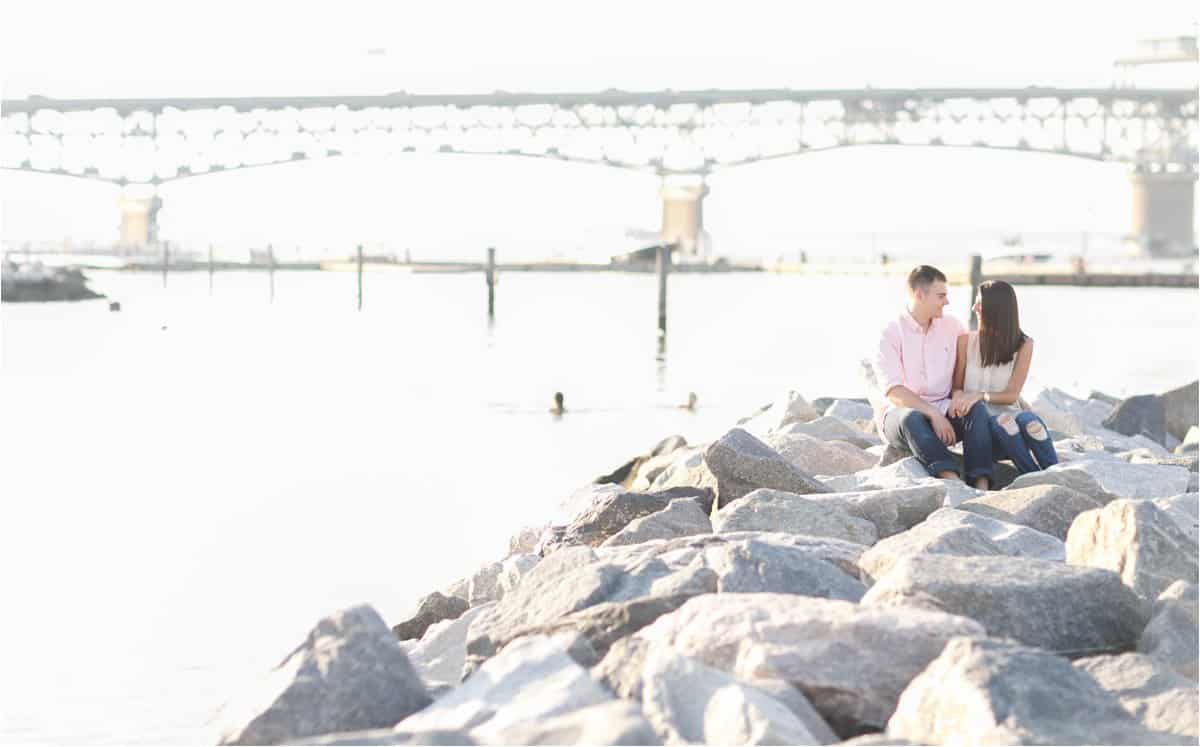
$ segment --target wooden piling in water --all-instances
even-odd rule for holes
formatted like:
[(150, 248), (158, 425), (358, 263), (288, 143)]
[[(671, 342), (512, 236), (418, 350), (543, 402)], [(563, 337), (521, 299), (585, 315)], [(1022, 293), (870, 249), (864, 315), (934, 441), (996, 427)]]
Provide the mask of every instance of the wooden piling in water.
[(210, 296), (213, 290), (214, 268), (214, 251), (213, 246), (211, 243), (208, 248), (208, 265), (207, 263), (209, 286)]
[(275, 257), (272, 244), (268, 244), (267, 250), (268, 256), (269, 293), (269, 303), (273, 303), (275, 288), (274, 274), (275, 270)]
[(487, 254), (485, 272), (485, 279), (487, 287), (488, 298), (487, 303), (487, 313), (489, 318), (494, 318), (495, 284), (495, 275), (496, 265), (495, 261), (496, 251), (494, 247), (488, 247)]
[(975, 254), (969, 256), (969, 270), (968, 283), (970, 288), (967, 313), (969, 322), (969, 328), (973, 330), (977, 328), (977, 321), (973, 312), (973, 308), (979, 287), (983, 280), (982, 267), (982, 259), (981, 255)]
[(357, 260), (357, 309), (361, 312), (363, 299), (362, 277), (363, 269), (363, 247), (359, 243), (356, 250)]
[(671, 259), (671, 244), (659, 244), (656, 260), (656, 270), (658, 282), (658, 333), (661, 337), (666, 335), (667, 315), (667, 280)]
[(167, 284), (168, 270), (170, 258), (169, 242), (163, 240), (162, 245), (162, 283), (165, 288)]

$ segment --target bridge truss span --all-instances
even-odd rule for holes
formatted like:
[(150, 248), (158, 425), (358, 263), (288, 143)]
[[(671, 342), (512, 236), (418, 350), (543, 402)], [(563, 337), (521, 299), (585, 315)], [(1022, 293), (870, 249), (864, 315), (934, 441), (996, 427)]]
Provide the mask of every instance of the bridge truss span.
[(673, 174), (700, 174), (774, 158), (855, 145), (957, 146), (1023, 150), (1129, 163), (1139, 170), (1195, 173), (1198, 144), (1196, 90), (1082, 89), (866, 89), (799, 92), (785, 89), (641, 93), (417, 95), (318, 97), (78, 100), (27, 99), (1, 102), (0, 167), (77, 176), (123, 184), (156, 184), (209, 173), (339, 155), (384, 157), (406, 153), (453, 153), (530, 156)]

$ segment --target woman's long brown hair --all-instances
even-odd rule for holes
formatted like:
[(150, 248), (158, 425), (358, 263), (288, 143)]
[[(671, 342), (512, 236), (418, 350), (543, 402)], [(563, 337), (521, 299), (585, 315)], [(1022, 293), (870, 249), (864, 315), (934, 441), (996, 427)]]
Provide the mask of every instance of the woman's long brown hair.
[(1017, 301), (1015, 291), (1009, 283), (999, 280), (990, 280), (982, 283), (979, 287), (981, 302), (979, 337), (982, 366), (1002, 365), (1011, 362), (1026, 338), (1020, 327)]

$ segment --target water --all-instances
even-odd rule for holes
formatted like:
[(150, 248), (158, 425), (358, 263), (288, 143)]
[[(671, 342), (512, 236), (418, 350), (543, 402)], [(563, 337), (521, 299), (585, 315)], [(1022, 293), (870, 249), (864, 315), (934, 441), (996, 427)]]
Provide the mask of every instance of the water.
[[(0, 691), (0, 741), (28, 743), (212, 743), (209, 720), (220, 704), (287, 653), (317, 618), (339, 607), (367, 600), (395, 623), (416, 598), (501, 555), (512, 531), (543, 518), (571, 491), (674, 432), (696, 442), (716, 437), (740, 417), (789, 386), (809, 396), (860, 396), (855, 362), (870, 350), (881, 320), (900, 306), (895, 280), (770, 275), (672, 276), (669, 336), (664, 350), (657, 342), (653, 275), (505, 273), (497, 290), (497, 320), (488, 324), (481, 275), (366, 275), (364, 310), (356, 313), (353, 273), (278, 273), (272, 301), (265, 274), (217, 273), (211, 293), (206, 273), (159, 275), (96, 271), (92, 285), (124, 305), (122, 313), (108, 313), (106, 303), (4, 305), (1, 445), (5, 515), (0, 537), (6, 611), (0, 632), (9, 644)], [(1193, 290), (1019, 288), (1024, 327), (1038, 340), (1027, 394), (1048, 383), (1085, 395), (1092, 387), (1117, 395), (1162, 391), (1196, 378), (1197, 298)], [(555, 390), (566, 393), (566, 417), (546, 413)], [(676, 409), (690, 390), (700, 395), (698, 412)], [(961, 313), (968, 305), (963, 288), (953, 288), (951, 309)]]

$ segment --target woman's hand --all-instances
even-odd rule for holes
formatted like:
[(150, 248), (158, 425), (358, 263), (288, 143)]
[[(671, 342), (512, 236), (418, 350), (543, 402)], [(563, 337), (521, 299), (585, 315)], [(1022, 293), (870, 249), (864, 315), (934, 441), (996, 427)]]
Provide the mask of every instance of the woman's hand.
[(975, 392), (956, 392), (952, 397), (948, 413), (952, 417), (960, 417), (966, 415), (975, 404), (982, 400), (982, 394)]

